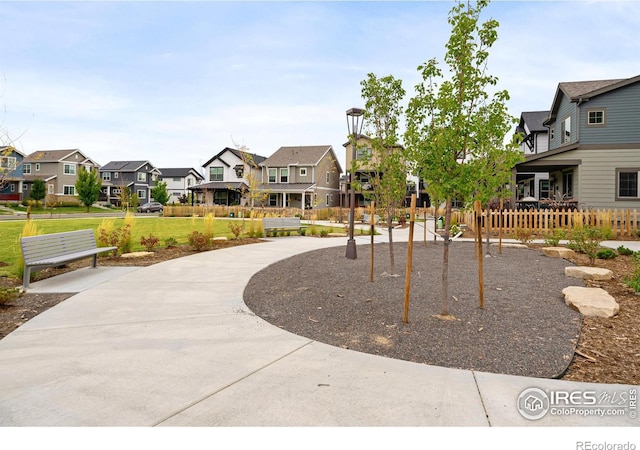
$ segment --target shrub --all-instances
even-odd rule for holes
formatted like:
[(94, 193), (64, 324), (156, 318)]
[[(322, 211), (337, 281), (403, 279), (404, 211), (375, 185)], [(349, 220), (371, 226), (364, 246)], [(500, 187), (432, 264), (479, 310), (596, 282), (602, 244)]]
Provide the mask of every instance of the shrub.
[(607, 248), (600, 248), (596, 253), (596, 258), (601, 259), (614, 259), (617, 255), (617, 254), (613, 249)]
[(519, 241), (520, 243), (529, 245), (533, 240), (533, 236), (530, 230), (521, 228), (516, 228), (514, 232), (515, 239)]
[(228, 227), (236, 239), (238, 239), (244, 228), (244, 224), (240, 222), (228, 222)]
[(329, 233), (327, 229), (321, 229), (320, 232), (320, 236), (323, 237), (327, 237)]
[(593, 264), (596, 258), (600, 243), (604, 240), (608, 239), (611, 235), (611, 230), (607, 230), (595, 227), (580, 227), (572, 230), (570, 240), (569, 247), (579, 252), (586, 254), (590, 259)]
[(630, 256), (634, 254), (635, 252), (632, 250), (621, 245), (616, 249), (619, 255)]
[(169, 237), (165, 239), (165, 246), (169, 248), (177, 246), (178, 243), (176, 239), (172, 237)]
[(315, 225), (311, 225), (309, 228), (309, 234), (313, 235), (311, 236), (316, 236), (318, 234), (318, 230), (316, 226)]
[(214, 236), (214, 225), (215, 217), (213, 213), (209, 213), (205, 216), (204, 221), (204, 234), (207, 238), (212, 239)]
[(640, 292), (640, 253), (633, 253), (634, 273), (630, 276), (625, 276), (623, 279), (623, 283), (628, 286), (632, 288), (636, 293)]
[(154, 236), (150, 233), (148, 237), (146, 237), (142, 236), (141, 239), (140, 243), (145, 247), (147, 251), (152, 252), (157, 245), (159, 245), (159, 238), (155, 236)]
[(564, 229), (556, 228), (549, 234), (544, 238), (545, 245), (554, 247), (559, 245), (560, 240), (563, 240), (567, 238), (567, 233)]
[(203, 251), (207, 249), (210, 245), (210, 239), (204, 234), (197, 231), (193, 231), (192, 233), (188, 235), (188, 241), (191, 246), (197, 251)]
[(120, 228), (115, 228), (113, 219), (104, 219), (98, 227), (98, 235), (97, 239), (99, 244), (102, 246), (111, 246), (116, 247), (111, 254), (117, 257), (118, 251), (125, 253), (131, 251), (131, 223), (126, 224)]
[(24, 291), (19, 288), (8, 288), (2, 287), (4, 288), (0, 288), (0, 305), (7, 305), (12, 302), (20, 298), (24, 295)]

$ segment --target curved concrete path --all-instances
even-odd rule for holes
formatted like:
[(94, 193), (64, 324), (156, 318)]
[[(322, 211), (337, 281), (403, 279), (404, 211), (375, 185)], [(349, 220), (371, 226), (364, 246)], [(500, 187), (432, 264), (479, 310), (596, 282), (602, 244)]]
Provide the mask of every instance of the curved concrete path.
[[(207, 252), (121, 273), (110, 279), (99, 278), (98, 285), (78, 287), (74, 283), (93, 276), (88, 268), (65, 274), (67, 287), (81, 292), (25, 324), (0, 342), (0, 426), (476, 426), (638, 426), (638, 420), (625, 416), (546, 415), (540, 420), (527, 420), (517, 411), (517, 398), (527, 387), (550, 391), (629, 392), (634, 386), (585, 384), (448, 369), (390, 359), (329, 346), (279, 329), (251, 313), (243, 303), (243, 290), (252, 274), (281, 259), (313, 249), (347, 244), (345, 238), (280, 237), (263, 243)], [(357, 237), (357, 245), (361, 253), (371, 238)], [(407, 240), (407, 231), (397, 230), (394, 240)], [(32, 290), (45, 289), (45, 281), (32, 284)], [(377, 242), (385, 242), (386, 234), (375, 237)]]

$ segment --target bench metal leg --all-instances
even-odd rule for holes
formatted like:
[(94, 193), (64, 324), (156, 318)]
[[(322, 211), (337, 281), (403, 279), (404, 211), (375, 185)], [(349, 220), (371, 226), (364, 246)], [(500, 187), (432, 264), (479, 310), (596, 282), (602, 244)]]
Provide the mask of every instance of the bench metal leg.
[(93, 256), (92, 267), (95, 268), (97, 267), (97, 256), (99, 255), (95, 254)]
[(25, 289), (29, 287), (30, 280), (31, 270), (29, 267), (25, 267), (24, 269), (23, 276), (23, 288), (25, 288)]

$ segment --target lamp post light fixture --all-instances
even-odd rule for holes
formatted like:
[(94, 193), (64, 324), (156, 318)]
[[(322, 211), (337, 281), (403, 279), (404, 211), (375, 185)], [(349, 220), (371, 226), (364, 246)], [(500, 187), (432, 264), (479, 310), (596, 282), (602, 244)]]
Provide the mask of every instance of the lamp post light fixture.
[(352, 108), (346, 111), (346, 114), (349, 137), (352, 141), (351, 150), (351, 162), (349, 170), (349, 177), (350, 199), (349, 204), (350, 208), (349, 219), (349, 237), (346, 250), (346, 258), (356, 260), (357, 256), (356, 246), (354, 236), (355, 194), (354, 185), (353, 187), (354, 177), (357, 139), (361, 133), (363, 125), (363, 117), (366, 110), (358, 108)]

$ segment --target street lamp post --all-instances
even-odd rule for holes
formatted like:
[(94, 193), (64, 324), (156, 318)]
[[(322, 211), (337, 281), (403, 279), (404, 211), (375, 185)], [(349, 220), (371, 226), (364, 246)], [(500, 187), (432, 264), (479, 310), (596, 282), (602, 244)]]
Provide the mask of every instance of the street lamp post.
[(351, 150), (351, 158), (349, 170), (350, 205), (349, 224), (349, 237), (346, 250), (346, 258), (356, 260), (357, 256), (356, 246), (354, 236), (355, 195), (354, 185), (353, 187), (357, 139), (361, 132), (363, 124), (364, 109), (352, 108), (346, 111), (347, 122), (349, 137), (352, 141)]

